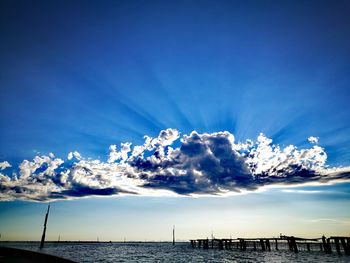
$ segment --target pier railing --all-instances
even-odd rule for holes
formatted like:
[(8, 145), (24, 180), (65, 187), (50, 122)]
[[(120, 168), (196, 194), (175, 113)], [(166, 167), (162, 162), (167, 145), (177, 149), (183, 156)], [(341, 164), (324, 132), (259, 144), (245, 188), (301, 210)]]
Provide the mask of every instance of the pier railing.
[(213, 249), (239, 249), (243, 251), (248, 249), (266, 251), (283, 249), (298, 253), (299, 250), (312, 251), (318, 250), (327, 253), (331, 253), (334, 249), (340, 256), (343, 252), (346, 255), (350, 255), (350, 237), (338, 236), (332, 236), (328, 238), (324, 236), (317, 238), (304, 238), (284, 235), (280, 235), (280, 237), (264, 238), (242, 238), (228, 239), (224, 238), (220, 239), (216, 238), (208, 239), (194, 239), (190, 241), (192, 248)]

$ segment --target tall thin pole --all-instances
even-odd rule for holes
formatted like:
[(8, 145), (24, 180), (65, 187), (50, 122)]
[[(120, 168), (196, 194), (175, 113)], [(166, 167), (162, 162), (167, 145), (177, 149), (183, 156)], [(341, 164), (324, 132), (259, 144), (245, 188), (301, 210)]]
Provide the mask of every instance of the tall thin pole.
[(175, 243), (175, 224), (173, 227), (173, 243), (172, 243), (174, 247)]
[(44, 247), (44, 246), (46, 231), (47, 222), (50, 209), (50, 205), (48, 205), (47, 213), (46, 214), (44, 224), (44, 228), (42, 236), (40, 245), (40, 249)]

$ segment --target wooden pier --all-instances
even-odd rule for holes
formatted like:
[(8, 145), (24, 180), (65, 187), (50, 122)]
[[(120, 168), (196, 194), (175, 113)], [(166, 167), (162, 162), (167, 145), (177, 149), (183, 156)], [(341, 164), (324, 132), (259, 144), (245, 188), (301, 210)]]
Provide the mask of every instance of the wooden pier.
[(218, 249), (223, 250), (238, 249), (244, 251), (249, 249), (252, 250), (269, 251), (282, 249), (291, 251), (297, 253), (301, 250), (306, 251), (322, 251), (327, 254), (333, 251), (337, 252), (340, 255), (350, 255), (350, 237), (338, 236), (332, 236), (328, 238), (324, 236), (317, 238), (304, 238), (284, 235), (280, 235), (280, 237), (264, 238), (251, 238), (219, 239), (215, 238), (209, 239), (194, 239), (190, 241), (192, 248), (207, 249)]

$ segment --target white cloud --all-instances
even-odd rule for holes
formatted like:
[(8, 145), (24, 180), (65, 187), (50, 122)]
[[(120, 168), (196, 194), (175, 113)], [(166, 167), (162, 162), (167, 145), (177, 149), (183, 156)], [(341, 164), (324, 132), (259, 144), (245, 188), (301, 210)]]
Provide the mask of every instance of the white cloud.
[(324, 193), (324, 191), (312, 190), (304, 190), (288, 189), (284, 189), (280, 191), (282, 192), (289, 193), (304, 194), (320, 194)]
[[(256, 141), (236, 142), (233, 134), (229, 132), (204, 133), (192, 132), (188, 135), (183, 135), (180, 140), (180, 146), (174, 149), (173, 143), (180, 138), (179, 132), (174, 129), (167, 129), (160, 132), (156, 138), (145, 136), (145, 142), (141, 145), (133, 145), (129, 142), (121, 144), (119, 151), (116, 145), (111, 145), (107, 163), (97, 160), (85, 159), (76, 151), (69, 153), (66, 161), (56, 157), (51, 153), (47, 156), (35, 156), (32, 161), (24, 160), (19, 166), (18, 172), (12, 175), (0, 174), (0, 196), (1, 200), (18, 199), (38, 200), (38, 201), (96, 195), (136, 194), (141, 195), (199, 195), (237, 193), (257, 190), (265, 186), (280, 185), (299, 185), (307, 183), (326, 183), (350, 180), (350, 169), (346, 167), (340, 168), (334, 167), (329, 169), (326, 165), (327, 155), (323, 148), (317, 145), (304, 149), (299, 149), (293, 145), (282, 147), (273, 144), (272, 140), (263, 134), (259, 135)], [(283, 190), (286, 192), (305, 193), (317, 193), (308, 191), (296, 190)], [(1, 171), (10, 166), (7, 161), (0, 163)]]
[(127, 142), (128, 143), (121, 143), (121, 150), (119, 151), (117, 150), (117, 146), (115, 145), (111, 145), (109, 148), (110, 151), (109, 156), (108, 163), (112, 163), (116, 161), (118, 161), (125, 162), (128, 158), (128, 154), (131, 150), (131, 143)]
[(10, 162), (4, 161), (2, 162), (0, 162), (0, 170), (3, 170), (7, 168), (10, 168), (12, 166), (8, 163)]
[[(69, 152), (68, 156), (67, 157), (68, 160), (72, 160), (74, 158), (78, 159), (76, 160), (81, 160), (82, 158), (79, 152), (75, 151), (73, 152)], [(49, 156), (53, 158), (54, 156), (55, 155), (51, 155)]]
[(318, 143), (319, 139), (318, 137), (310, 136), (308, 139), (309, 142), (312, 143)]
[(316, 218), (318, 219), (313, 219), (307, 220), (308, 222), (313, 223), (325, 223), (329, 224), (330, 223), (337, 224), (348, 225), (350, 224), (350, 220), (346, 220), (330, 218)]

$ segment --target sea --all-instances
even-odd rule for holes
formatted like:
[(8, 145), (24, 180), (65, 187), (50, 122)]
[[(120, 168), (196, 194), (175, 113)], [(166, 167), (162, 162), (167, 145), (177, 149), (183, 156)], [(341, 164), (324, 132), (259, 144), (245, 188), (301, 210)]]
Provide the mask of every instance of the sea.
[(291, 252), (287, 250), (258, 251), (251, 250), (243, 251), (236, 249), (227, 250), (211, 249), (203, 250), (205, 249), (192, 248), (189, 242), (182, 242), (176, 243), (174, 247), (171, 242), (121, 242), (105, 243), (101, 242), (97, 243), (71, 242), (66, 243), (48, 242), (43, 249), (39, 250), (39, 242), (7, 242), (0, 245), (4, 246), (25, 249), (58, 256), (78, 262), (162, 262), (186, 263), (191, 262), (273, 262), (330, 262), (350, 263), (350, 256), (342, 255), (337, 255), (336, 253), (328, 254), (316, 250), (312, 251), (299, 251), (299, 253)]

